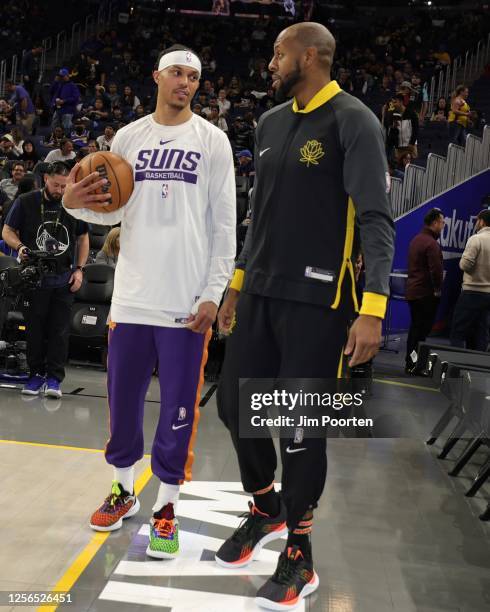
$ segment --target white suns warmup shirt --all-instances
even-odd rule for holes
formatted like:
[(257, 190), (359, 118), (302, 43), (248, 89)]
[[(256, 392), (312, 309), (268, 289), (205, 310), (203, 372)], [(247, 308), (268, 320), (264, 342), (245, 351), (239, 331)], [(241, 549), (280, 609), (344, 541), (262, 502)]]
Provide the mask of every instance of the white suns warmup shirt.
[(218, 305), (233, 270), (236, 245), (236, 193), (232, 150), (227, 137), (221, 130), (194, 113), (186, 123), (175, 126), (160, 125), (149, 115), (120, 129), (113, 140), (111, 152), (123, 157), (133, 168), (134, 190), (126, 206), (109, 213), (101, 213), (85, 209), (65, 209), (74, 217), (91, 223), (107, 225), (121, 224), (120, 245), (111, 310), (111, 321), (175, 327), (184, 327), (188, 316), (197, 312), (200, 303), (210, 301)]

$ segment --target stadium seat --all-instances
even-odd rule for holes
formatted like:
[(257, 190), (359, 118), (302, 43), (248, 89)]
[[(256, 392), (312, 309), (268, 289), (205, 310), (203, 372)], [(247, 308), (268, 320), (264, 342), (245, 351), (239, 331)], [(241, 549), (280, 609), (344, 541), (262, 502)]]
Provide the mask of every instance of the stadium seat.
[(70, 336), (70, 350), (82, 347), (100, 349), (104, 358), (107, 337), (107, 325), (114, 282), (114, 268), (104, 264), (90, 264), (85, 267), (84, 278), (81, 288), (76, 294), (72, 310)]

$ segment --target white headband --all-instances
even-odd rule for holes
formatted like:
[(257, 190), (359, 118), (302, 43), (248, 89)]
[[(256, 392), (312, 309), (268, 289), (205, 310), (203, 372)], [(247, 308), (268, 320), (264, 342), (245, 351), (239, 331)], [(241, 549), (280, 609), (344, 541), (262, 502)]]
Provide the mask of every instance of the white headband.
[(193, 53), (191, 51), (177, 50), (164, 55), (160, 60), (158, 68), (158, 71), (164, 70), (170, 66), (178, 65), (179, 66), (187, 66), (193, 68), (201, 75), (201, 63), (198, 57)]

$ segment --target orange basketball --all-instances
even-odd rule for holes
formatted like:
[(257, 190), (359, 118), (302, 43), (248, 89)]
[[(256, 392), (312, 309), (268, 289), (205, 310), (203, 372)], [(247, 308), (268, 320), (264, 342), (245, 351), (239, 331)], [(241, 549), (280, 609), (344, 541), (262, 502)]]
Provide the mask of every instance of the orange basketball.
[(111, 198), (108, 205), (103, 207), (96, 205), (90, 205), (86, 208), (99, 212), (108, 213), (116, 210), (126, 204), (130, 197), (134, 187), (132, 167), (122, 158), (114, 153), (102, 151), (101, 152), (91, 153), (82, 159), (76, 175), (76, 182), (78, 182), (93, 172), (98, 171), (101, 178), (106, 178), (109, 182), (95, 193), (100, 194), (110, 192)]

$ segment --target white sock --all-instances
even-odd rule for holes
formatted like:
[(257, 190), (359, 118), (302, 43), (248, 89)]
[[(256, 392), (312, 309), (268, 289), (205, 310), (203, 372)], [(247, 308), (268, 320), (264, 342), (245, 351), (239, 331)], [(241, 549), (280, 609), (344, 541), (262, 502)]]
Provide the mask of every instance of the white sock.
[(158, 493), (157, 499), (152, 509), (154, 513), (160, 511), (163, 507), (169, 503), (172, 503), (174, 507), (174, 514), (176, 514), (176, 508), (179, 496), (180, 485), (173, 485), (161, 482)]
[(131, 494), (133, 494), (134, 490), (134, 465), (126, 468), (120, 468), (114, 467), (114, 480), (122, 485), (125, 490)]

